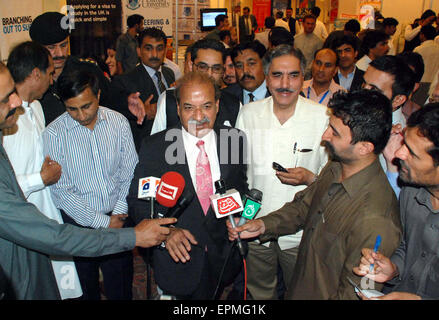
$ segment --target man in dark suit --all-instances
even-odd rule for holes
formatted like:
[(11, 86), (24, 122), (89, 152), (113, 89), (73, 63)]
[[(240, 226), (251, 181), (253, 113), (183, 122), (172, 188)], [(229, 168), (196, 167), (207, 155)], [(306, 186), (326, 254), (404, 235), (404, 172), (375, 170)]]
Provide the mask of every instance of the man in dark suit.
[[(137, 166), (127, 199), (129, 204), (129, 215), (136, 224), (148, 215), (150, 203), (137, 199), (139, 178), (150, 176), (160, 177), (169, 170), (179, 172), (185, 179), (187, 189), (196, 195), (185, 211), (180, 216), (178, 222), (171, 231), (165, 242), (165, 248), (159, 247), (154, 249), (153, 256), (154, 275), (156, 282), (165, 295), (171, 295), (181, 299), (205, 299), (218, 298), (223, 288), (232, 282), (242, 266), (238, 250), (227, 239), (225, 219), (217, 219), (210, 205), (209, 195), (215, 193), (214, 182), (222, 178), (226, 183), (228, 188), (235, 188), (243, 195), (247, 190), (244, 159), (245, 135), (238, 130), (222, 126), (214, 126), (219, 104), (219, 91), (211, 77), (204, 73), (190, 72), (183, 76), (176, 89), (176, 94), (181, 125), (156, 134), (142, 142)], [(155, 212), (166, 213), (168, 209), (158, 204)], [(227, 260), (224, 276), (220, 277), (222, 267)], [(214, 298), (215, 290), (220, 279), (219, 290)]]
[[(213, 78), (217, 86), (221, 87), (224, 70), (225, 57), (226, 58), (224, 45), (219, 41), (212, 39), (203, 39), (194, 43), (191, 49), (191, 63), (189, 67), (190, 71), (197, 71), (205, 73)], [(151, 132), (153, 134), (181, 123), (177, 112), (177, 105), (174, 93), (174, 88), (170, 88), (160, 97), (155, 120)], [(238, 98), (227, 92), (221, 90), (219, 110), (215, 124), (234, 127), (238, 113), (240, 109), (240, 102)]]
[(292, 18), (292, 12), (293, 12), (292, 8), (288, 7), (286, 10), (286, 17), (283, 19), (288, 23), (290, 31), (293, 37), (300, 30), (296, 30), (296, 20), (293, 16)]
[(335, 82), (340, 85), (348, 91), (353, 91), (361, 88), (364, 81), (363, 76), (365, 72), (356, 67), (356, 61), (358, 54), (357, 39), (353, 36), (345, 35), (336, 39), (332, 43), (332, 48), (337, 54), (339, 61), (339, 69), (334, 78)]
[(266, 86), (262, 60), (263, 56), (265, 55), (266, 49), (263, 44), (256, 40), (251, 42), (241, 43), (233, 48), (231, 53), (231, 57), (234, 62), (238, 83), (231, 85), (223, 90), (237, 97), (241, 102), (243, 104), (263, 99), (271, 95), (270, 94)]
[[(139, 44), (138, 53), (142, 62), (135, 69), (128, 73), (115, 77), (111, 84), (113, 97), (113, 108), (126, 116), (130, 123), (137, 152), (139, 150), (142, 139), (146, 136), (149, 136), (156, 112), (156, 105), (159, 95), (168, 88), (175, 82), (175, 76), (172, 70), (163, 65), (166, 49), (166, 35), (160, 29), (154, 28), (147, 28), (140, 33), (138, 40)], [(146, 121), (143, 119), (146, 114)], [(142, 115), (137, 114), (142, 111)]]
[(254, 40), (255, 32), (258, 26), (257, 21), (254, 15), (250, 14), (250, 8), (248, 7), (244, 7), (243, 10), (243, 15), (239, 17), (239, 30), (240, 36), (239, 34), (240, 43), (241, 43)]

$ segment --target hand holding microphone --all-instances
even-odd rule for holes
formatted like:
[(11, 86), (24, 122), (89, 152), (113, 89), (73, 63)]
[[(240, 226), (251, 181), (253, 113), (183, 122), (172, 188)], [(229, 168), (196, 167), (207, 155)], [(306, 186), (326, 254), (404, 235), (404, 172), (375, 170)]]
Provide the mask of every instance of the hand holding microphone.
[(252, 188), (246, 196), (245, 206), (238, 224), (239, 227), (248, 221), (253, 219), (259, 211), (261, 207), (262, 197), (263, 193), (260, 190)]
[[(217, 217), (220, 218), (228, 216), (229, 222), (236, 229), (236, 225), (233, 216), (236, 212), (241, 212), (243, 208), (241, 197), (238, 191), (234, 189), (226, 190), (225, 182), (222, 179), (215, 182), (216, 193), (210, 197), (211, 199), (211, 203)], [(245, 254), (245, 251), (242, 245), (241, 238), (240, 240), (239, 235), (236, 239), (240, 253), (244, 258)]]
[[(156, 197), (158, 203), (165, 207), (169, 208), (166, 214), (166, 217), (171, 218), (178, 218), (189, 205), (193, 199), (194, 195), (189, 190), (185, 190), (185, 182), (183, 176), (177, 172), (166, 172), (161, 178)], [(166, 238), (166, 248), (174, 261), (184, 263), (191, 259), (190, 258), (191, 244), (195, 245), (198, 244), (195, 238), (188, 230), (172, 227), (168, 229), (169, 232)]]

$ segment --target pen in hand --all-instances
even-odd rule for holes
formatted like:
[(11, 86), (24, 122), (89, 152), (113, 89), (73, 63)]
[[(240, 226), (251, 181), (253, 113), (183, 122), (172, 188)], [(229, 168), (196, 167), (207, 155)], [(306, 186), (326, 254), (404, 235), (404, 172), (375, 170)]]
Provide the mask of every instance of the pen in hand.
[[(377, 252), (380, 246), (381, 242), (381, 237), (379, 234), (376, 238), (375, 245), (373, 251), (374, 253), (378, 253)], [(369, 273), (372, 273), (374, 269), (374, 263), (372, 263), (371, 265), (370, 263)]]

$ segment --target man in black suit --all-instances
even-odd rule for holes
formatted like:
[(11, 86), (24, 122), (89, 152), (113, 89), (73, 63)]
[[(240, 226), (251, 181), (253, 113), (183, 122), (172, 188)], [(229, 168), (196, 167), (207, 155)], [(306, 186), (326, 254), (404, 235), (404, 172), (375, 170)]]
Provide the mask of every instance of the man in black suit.
[(130, 123), (137, 152), (138, 151), (142, 140), (145, 136), (149, 136), (156, 112), (156, 106), (157, 100), (161, 92), (165, 91), (175, 80), (175, 76), (172, 70), (163, 65), (166, 49), (166, 36), (162, 30), (155, 28), (147, 28), (140, 33), (138, 40), (138, 52), (141, 62), (135, 69), (128, 73), (115, 77), (111, 84), (113, 97), (113, 108), (126, 116)]
[(253, 40), (255, 35), (255, 32), (258, 26), (257, 21), (254, 15), (250, 14), (250, 8), (248, 7), (244, 7), (243, 10), (243, 15), (239, 17), (239, 33), (240, 33), (239, 37), (240, 43)]
[(238, 83), (231, 85), (223, 90), (237, 97), (243, 105), (244, 104), (263, 99), (271, 95), (270, 94), (266, 87), (264, 70), (263, 69), (262, 59), (266, 51), (265, 45), (256, 40), (249, 42), (241, 43), (233, 48), (231, 53), (231, 57), (234, 62)]
[(296, 20), (293, 16), (292, 18), (292, 12), (293, 12), (292, 8), (288, 7), (286, 10), (286, 16), (284, 19), (288, 24), (289, 26), (290, 32), (294, 37), (299, 30), (296, 30)]
[[(217, 86), (221, 87), (224, 70), (224, 66), (226, 59), (226, 49), (222, 43), (213, 39), (202, 39), (193, 44), (191, 50), (191, 63), (189, 66), (189, 71), (197, 71), (205, 73), (213, 78)], [(179, 124), (180, 120), (177, 111), (177, 105), (174, 93), (174, 88), (171, 88), (161, 95), (157, 108), (157, 112), (151, 132), (152, 135), (163, 130)], [(240, 109), (240, 102), (238, 98), (224, 90), (221, 90), (219, 110), (216, 120), (216, 124), (234, 127), (238, 113)]]
[[(165, 173), (171, 171), (179, 172), (185, 179), (186, 189), (196, 195), (185, 211), (180, 216), (178, 222), (171, 231), (165, 242), (165, 247), (155, 247), (153, 254), (153, 267), (156, 282), (165, 295), (175, 296), (179, 299), (205, 299), (218, 298), (223, 288), (232, 282), (242, 266), (237, 247), (228, 241), (225, 220), (216, 218), (208, 197), (215, 192), (213, 183), (221, 178), (226, 182), (228, 188), (235, 188), (243, 195), (247, 190), (245, 161), (243, 153), (245, 146), (245, 135), (237, 129), (214, 125), (219, 105), (219, 91), (211, 77), (204, 73), (191, 72), (184, 75), (179, 82), (176, 91), (178, 106), (178, 113), (182, 124), (156, 134), (142, 142), (137, 166), (127, 199), (129, 206), (129, 215), (136, 224), (148, 216), (150, 203), (137, 199), (139, 178), (150, 176), (160, 177)], [(157, 203), (156, 212), (166, 214), (167, 209)], [(220, 277), (221, 282), (216, 296), (213, 297)], [(227, 259), (226, 268), (221, 278), (221, 269)]]
[(345, 35), (341, 37), (336, 39), (332, 43), (332, 48), (337, 54), (339, 61), (339, 69), (334, 78), (335, 82), (343, 87), (348, 91), (353, 91), (361, 88), (364, 81), (363, 76), (365, 72), (356, 67), (356, 61), (358, 54), (357, 39), (353, 36)]

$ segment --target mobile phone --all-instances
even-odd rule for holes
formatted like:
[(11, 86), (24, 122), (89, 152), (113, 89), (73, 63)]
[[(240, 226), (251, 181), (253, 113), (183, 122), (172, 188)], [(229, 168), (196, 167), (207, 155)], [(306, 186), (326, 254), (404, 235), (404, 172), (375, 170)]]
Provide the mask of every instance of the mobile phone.
[(361, 289), (357, 286), (353, 280), (348, 277), (347, 278), (348, 282), (353, 286), (356, 293), (360, 293), (364, 296), (369, 299), (371, 298), (375, 298), (381, 296), (385, 295), (384, 294), (376, 290), (368, 289)]
[(279, 164), (275, 162), (273, 162), (272, 166), (274, 170), (288, 173), (288, 171), (283, 167)]

